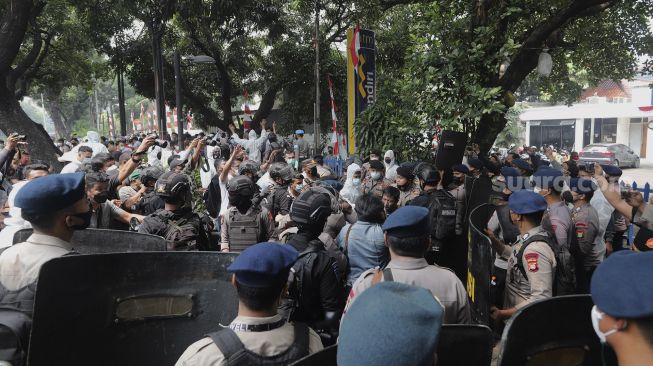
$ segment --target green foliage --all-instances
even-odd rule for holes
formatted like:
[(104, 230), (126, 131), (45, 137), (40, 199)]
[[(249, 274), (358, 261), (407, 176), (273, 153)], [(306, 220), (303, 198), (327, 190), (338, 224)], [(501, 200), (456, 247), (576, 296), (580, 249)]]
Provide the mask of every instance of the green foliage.
[(522, 141), (521, 137), (523, 132), (522, 122), (520, 121), (519, 116), (525, 109), (522, 104), (516, 104), (514, 107), (510, 108), (506, 114), (507, 123), (502, 132), (497, 135), (494, 146), (508, 148), (512, 144), (519, 145)]

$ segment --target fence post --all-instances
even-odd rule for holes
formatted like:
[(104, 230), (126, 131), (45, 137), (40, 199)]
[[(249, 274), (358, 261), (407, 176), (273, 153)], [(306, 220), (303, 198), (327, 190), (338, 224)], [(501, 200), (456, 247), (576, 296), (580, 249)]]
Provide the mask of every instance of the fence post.
[(644, 187), (644, 191), (643, 193), (645, 202), (649, 203), (650, 195), (651, 190), (650, 183), (646, 183)]

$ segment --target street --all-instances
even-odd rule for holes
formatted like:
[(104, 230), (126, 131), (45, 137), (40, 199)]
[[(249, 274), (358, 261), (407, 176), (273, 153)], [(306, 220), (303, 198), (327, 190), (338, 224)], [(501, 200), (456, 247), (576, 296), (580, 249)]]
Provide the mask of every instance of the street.
[(643, 188), (644, 184), (648, 182), (653, 184), (653, 160), (649, 159), (642, 159), (641, 161), (640, 168), (622, 168), (623, 170), (622, 181), (627, 184), (631, 184), (635, 181), (638, 185), (638, 187)]

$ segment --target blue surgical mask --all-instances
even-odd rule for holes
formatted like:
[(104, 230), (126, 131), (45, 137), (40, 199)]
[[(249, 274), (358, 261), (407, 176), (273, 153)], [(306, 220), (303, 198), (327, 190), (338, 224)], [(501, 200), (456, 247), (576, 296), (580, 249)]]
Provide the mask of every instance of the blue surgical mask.
[(301, 192), (303, 190), (304, 186), (303, 184), (298, 184), (295, 186), (295, 190), (298, 192)]
[(382, 176), (380, 172), (372, 172), (370, 175), (371, 179), (376, 181), (380, 180)]
[(352, 179), (352, 183), (355, 187), (356, 186), (360, 185), (361, 181), (361, 179), (359, 178), (354, 178)]

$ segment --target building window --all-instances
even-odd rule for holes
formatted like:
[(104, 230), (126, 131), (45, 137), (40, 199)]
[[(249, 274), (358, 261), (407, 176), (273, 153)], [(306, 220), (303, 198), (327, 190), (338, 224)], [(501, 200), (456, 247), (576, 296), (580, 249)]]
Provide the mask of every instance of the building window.
[(617, 123), (617, 118), (595, 118), (594, 139), (594, 143), (616, 143)]

